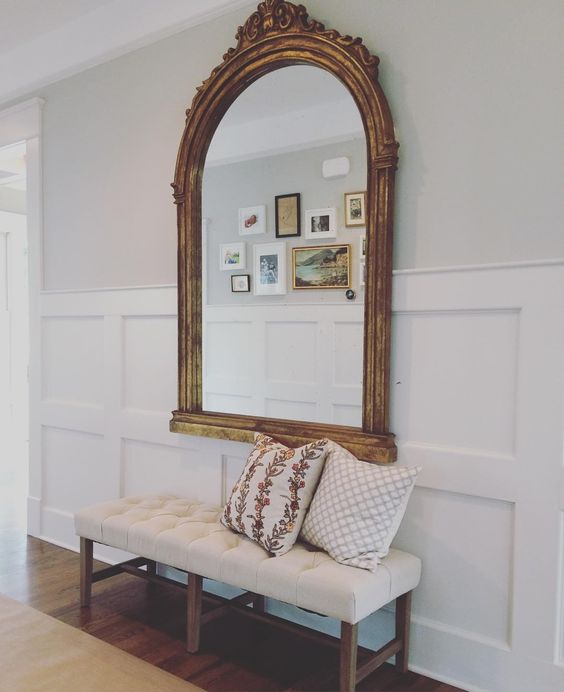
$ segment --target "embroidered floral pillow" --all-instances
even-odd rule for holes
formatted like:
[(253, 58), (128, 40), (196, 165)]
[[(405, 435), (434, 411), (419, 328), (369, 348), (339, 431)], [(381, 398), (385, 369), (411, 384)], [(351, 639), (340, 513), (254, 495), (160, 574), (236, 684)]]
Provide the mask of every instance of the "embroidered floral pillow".
[(221, 520), (225, 526), (247, 536), (275, 555), (282, 555), (289, 551), (297, 539), (308, 508), (320, 478), (328, 446), (328, 440), (319, 440), (296, 449), (286, 447), (266, 435), (256, 433), (254, 447), (225, 507)]

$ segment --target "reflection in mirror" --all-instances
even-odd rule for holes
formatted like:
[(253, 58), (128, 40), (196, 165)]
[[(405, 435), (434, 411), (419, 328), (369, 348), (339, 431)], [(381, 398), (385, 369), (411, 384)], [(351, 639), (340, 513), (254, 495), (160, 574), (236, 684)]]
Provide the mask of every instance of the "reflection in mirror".
[[(204, 410), (361, 427), (362, 423), (362, 375), (363, 369), (365, 193), (367, 182), (366, 145), (361, 117), (349, 91), (331, 74), (313, 66), (291, 66), (272, 72), (252, 84), (231, 106), (216, 131), (207, 155), (203, 181), (203, 252), (202, 381)], [(354, 289), (355, 299), (346, 298), (347, 288)]]

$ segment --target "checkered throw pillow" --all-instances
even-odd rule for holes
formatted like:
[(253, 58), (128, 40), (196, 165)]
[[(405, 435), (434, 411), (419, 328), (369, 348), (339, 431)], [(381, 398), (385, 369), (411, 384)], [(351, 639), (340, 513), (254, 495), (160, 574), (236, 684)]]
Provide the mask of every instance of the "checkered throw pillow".
[(227, 527), (250, 538), (274, 555), (282, 555), (290, 550), (297, 539), (306, 513), (320, 478), (328, 446), (328, 440), (319, 440), (296, 449), (287, 447), (264, 434), (255, 434), (255, 445), (224, 509), (221, 521)]
[(381, 559), (388, 554), (390, 545), (399, 527), (420, 467), (380, 466), (361, 461), (335, 443), (331, 442), (322, 477), (305, 520), (300, 537), (309, 543), (326, 551), (339, 563), (374, 571)]

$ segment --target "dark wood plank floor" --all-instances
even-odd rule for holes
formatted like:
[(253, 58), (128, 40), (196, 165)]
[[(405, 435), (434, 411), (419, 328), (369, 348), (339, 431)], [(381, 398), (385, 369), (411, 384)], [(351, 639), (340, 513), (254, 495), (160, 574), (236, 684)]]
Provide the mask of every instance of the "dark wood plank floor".
[[(295, 689), (335, 690), (337, 685), (337, 652), (233, 615), (205, 626), (200, 654), (191, 655), (184, 652), (185, 618), (185, 602), (182, 592), (165, 586), (148, 584), (132, 576), (122, 575), (94, 585), (92, 605), (89, 609), (79, 609), (79, 559), (74, 552), (25, 536), (21, 524), (10, 511), (8, 502), (0, 504), (0, 592), (65, 622), (210, 691), (250, 692), (287, 689), (316, 671), (324, 671), (325, 679), (321, 685), (304, 684)], [(456, 688), (413, 673), (397, 674), (392, 666), (385, 665), (358, 685), (358, 690), (396, 691), (456, 692)]]

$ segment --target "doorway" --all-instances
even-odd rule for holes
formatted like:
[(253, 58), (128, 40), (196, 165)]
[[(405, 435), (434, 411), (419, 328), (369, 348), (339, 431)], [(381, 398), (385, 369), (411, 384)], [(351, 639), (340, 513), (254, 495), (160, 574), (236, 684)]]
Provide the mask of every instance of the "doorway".
[(0, 508), (0, 518), (4, 528), (25, 529), (29, 458), (29, 283), (28, 270), (26, 145), (24, 141), (0, 148)]

